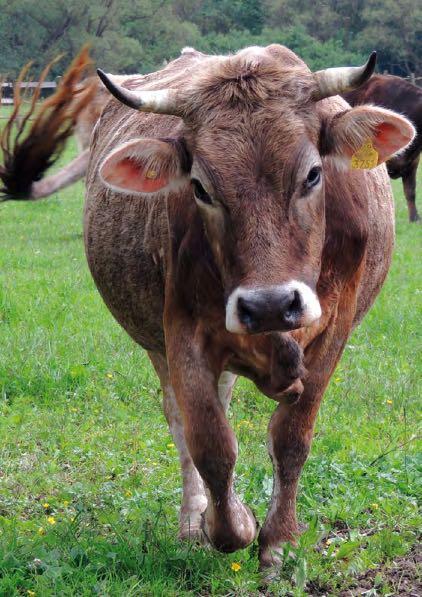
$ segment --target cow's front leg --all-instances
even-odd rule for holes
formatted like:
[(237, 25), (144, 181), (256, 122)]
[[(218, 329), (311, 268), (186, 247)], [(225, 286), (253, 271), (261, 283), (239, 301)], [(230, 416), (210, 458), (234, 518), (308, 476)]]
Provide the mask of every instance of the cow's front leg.
[[(259, 536), (259, 552), (261, 570), (277, 566), (282, 544), (287, 541), (295, 542), (299, 532), (296, 516), (296, 497), (298, 483), (303, 466), (308, 456), (312, 440), (314, 424), (325, 389), (343, 350), (347, 338), (346, 334), (342, 337), (335, 336), (335, 326), (339, 320), (333, 318), (332, 323), (327, 327), (325, 333), (320, 335), (309, 345), (307, 366), (309, 373), (305, 382), (305, 387), (302, 395), (296, 403), (281, 402), (270, 419), (268, 446), (274, 469), (274, 484), (271, 504), (266, 519)], [(343, 314), (341, 323), (345, 331), (350, 329), (355, 310), (355, 304), (349, 300), (349, 295), (345, 292), (344, 297), (339, 304), (339, 311)]]
[(213, 367), (211, 358), (204, 352), (202, 342), (194, 334), (187, 336), (188, 327), (181, 326), (176, 330), (166, 330), (166, 343), (171, 383), (182, 415), (185, 439), (192, 459), (206, 486), (208, 503), (204, 516), (204, 532), (211, 543), (221, 551), (230, 552), (248, 545), (256, 537), (256, 521), (250, 510), (240, 500), (235, 493), (233, 483), (233, 471), (238, 452), (236, 438), (228, 423), (223, 406), (219, 398), (218, 387), (220, 372), (217, 367)]
[(296, 515), (296, 501), (297, 487), (302, 468), (308, 455), (311, 443), (315, 416), (314, 409), (310, 410), (303, 406), (302, 399), (306, 400), (306, 394), (295, 404), (291, 405), (282, 403), (278, 406), (271, 419), (269, 426), (269, 433), (268, 446), (274, 469), (274, 482), (272, 500), (265, 522), (259, 536), (260, 566), (264, 568), (276, 566), (279, 562), (279, 555), (282, 543), (288, 541), (294, 542), (299, 533)]

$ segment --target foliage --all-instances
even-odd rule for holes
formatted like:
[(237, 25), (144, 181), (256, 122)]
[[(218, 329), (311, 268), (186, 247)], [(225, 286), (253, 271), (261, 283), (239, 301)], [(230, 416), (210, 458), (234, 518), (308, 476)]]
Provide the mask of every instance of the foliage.
[[(161, 409), (159, 384), (146, 356), (114, 321), (95, 288), (84, 257), (81, 227), (83, 188), (81, 183), (48, 200), (35, 203), (0, 205), (0, 438), (0, 595), (72, 596), (77, 595), (254, 595), (259, 593), (256, 545), (231, 555), (177, 542), (177, 510), (181, 496), (178, 458)], [(308, 528), (296, 547), (286, 545), (281, 575), (271, 584), (271, 595), (340, 595), (354, 584), (357, 575), (371, 568), (386, 567), (409, 550), (422, 526), (416, 503), (420, 492), (416, 439), (421, 377), (420, 346), (421, 280), (420, 228), (409, 225), (400, 181), (393, 181), (397, 200), (397, 242), (391, 274), (373, 309), (353, 335), (331, 381), (320, 412), (312, 451), (301, 480), (297, 512)], [(272, 490), (272, 470), (266, 447), (267, 426), (275, 404), (260, 394), (251, 383), (240, 380), (228, 416), (240, 443), (235, 486), (262, 523)], [(377, 575), (377, 594), (399, 595), (398, 587), (389, 585), (381, 570)], [(70, 146), (62, 159), (67, 163), (76, 151)]]
[(100, 0), (93, 2), (86, 0), (16, 0), (0, 0), (0, 40), (2, 47), (0, 58), (0, 72), (14, 78), (22, 66), (29, 60), (34, 60), (38, 69), (62, 51), (68, 55), (56, 66), (55, 75), (59, 75), (84, 42), (91, 42), (95, 59), (104, 68), (112, 72), (145, 72), (157, 69), (164, 61), (176, 56), (183, 46), (191, 45), (206, 51), (222, 52), (235, 49), (248, 44), (266, 44), (278, 41), (287, 44), (314, 68), (361, 62), (373, 49), (379, 50), (379, 69), (406, 76), (411, 72), (421, 75), (422, 4), (417, 0), (328, 0), (320, 4), (304, 0)]

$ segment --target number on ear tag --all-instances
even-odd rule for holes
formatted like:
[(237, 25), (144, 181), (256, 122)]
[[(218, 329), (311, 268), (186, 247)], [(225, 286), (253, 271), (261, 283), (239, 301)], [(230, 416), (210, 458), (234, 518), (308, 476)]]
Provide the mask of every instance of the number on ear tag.
[(351, 162), (351, 167), (354, 169), (372, 169), (378, 165), (378, 153), (373, 146), (372, 141), (373, 140), (369, 139), (352, 155)]

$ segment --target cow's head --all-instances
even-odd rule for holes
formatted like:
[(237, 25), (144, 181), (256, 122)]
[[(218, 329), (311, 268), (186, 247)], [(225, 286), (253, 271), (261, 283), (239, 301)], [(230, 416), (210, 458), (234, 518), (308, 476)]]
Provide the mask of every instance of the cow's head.
[(322, 117), (316, 105), (320, 100), (361, 84), (371, 76), (375, 65), (375, 55), (362, 67), (337, 68), (312, 73), (300, 59), (288, 49), (274, 45), (267, 48), (249, 48), (229, 57), (209, 57), (197, 63), (197, 72), (190, 71), (186, 81), (176, 89), (131, 91), (116, 84), (103, 73), (99, 73), (105, 85), (120, 101), (138, 110), (180, 116), (183, 122), (177, 139), (135, 139), (118, 147), (106, 157), (100, 168), (100, 174), (105, 184), (117, 191), (145, 196), (158, 193), (188, 192), (196, 203), (204, 221), (207, 236), (220, 271), (226, 294), (226, 328), (233, 333), (250, 333), (293, 329), (311, 324), (321, 316), (321, 310), (316, 290), (325, 235), (325, 210), (323, 158), (329, 156), (349, 168), (352, 159), (357, 166), (370, 168), (380, 164), (412, 140), (414, 131), (410, 123), (395, 113), (379, 108), (365, 106), (346, 110), (331, 117)]

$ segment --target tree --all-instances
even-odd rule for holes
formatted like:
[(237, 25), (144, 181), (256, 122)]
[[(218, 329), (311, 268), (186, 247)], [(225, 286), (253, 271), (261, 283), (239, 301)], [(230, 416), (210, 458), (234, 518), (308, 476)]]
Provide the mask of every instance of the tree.
[(422, 69), (422, 3), (411, 0), (368, 0), (363, 11), (363, 27), (355, 39), (354, 47), (366, 50), (376, 48), (379, 53), (379, 63), (382, 69), (386, 68), (391, 72), (404, 76), (408, 75), (412, 72), (421, 73)]
[(15, 78), (24, 64), (32, 59), (37, 72), (50, 60), (64, 51), (67, 55), (52, 69), (52, 76), (59, 75), (84, 43), (91, 42), (93, 56), (100, 66), (111, 72), (147, 72), (159, 68), (163, 62), (178, 55), (183, 46), (192, 45), (206, 51), (221, 53), (254, 44), (263, 45), (275, 42), (283, 43), (299, 54), (312, 67), (333, 66), (339, 64), (354, 64), (365, 58), (372, 49), (379, 51), (379, 67), (404, 76), (414, 71), (418, 76), (422, 69), (422, 3), (418, 0), (327, 0), (317, 3), (306, 0), (36, 0), (0, 0), (0, 73)]

